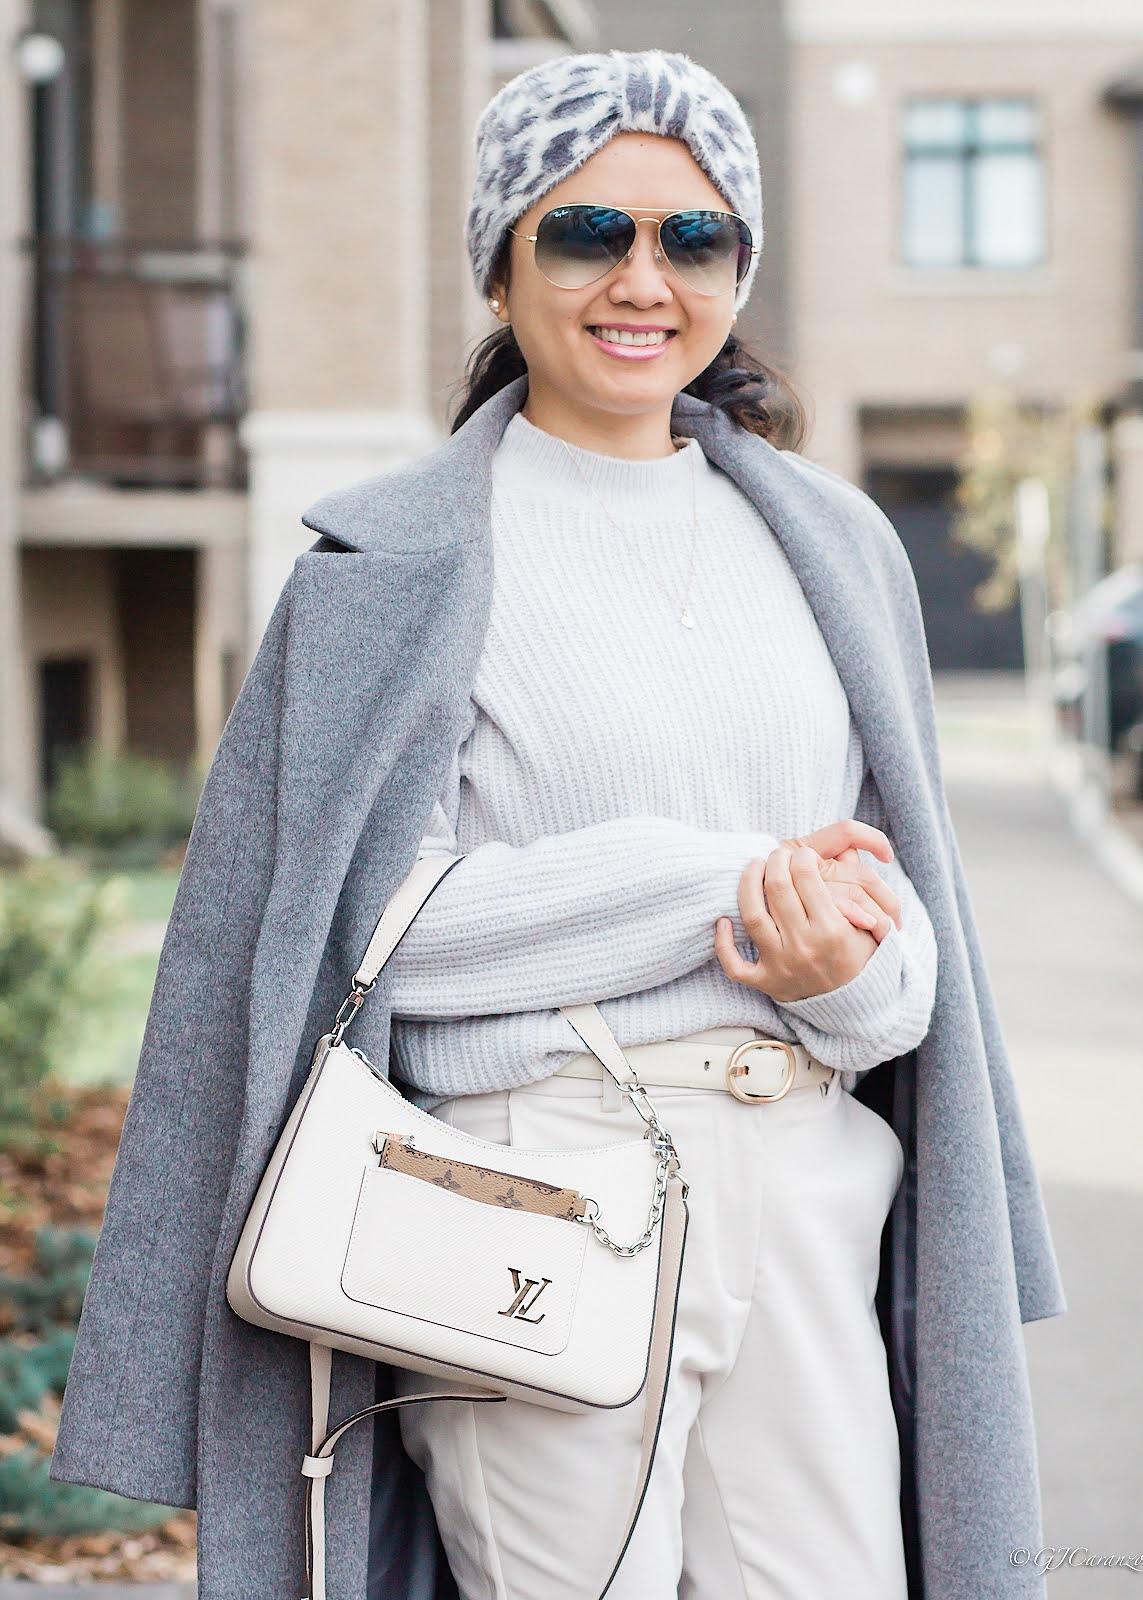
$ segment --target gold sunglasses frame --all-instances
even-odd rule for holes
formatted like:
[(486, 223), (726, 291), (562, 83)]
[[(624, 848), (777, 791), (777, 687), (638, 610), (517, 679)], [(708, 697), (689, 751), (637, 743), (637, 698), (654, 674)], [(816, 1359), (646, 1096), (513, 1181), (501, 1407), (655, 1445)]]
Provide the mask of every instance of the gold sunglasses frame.
[[(627, 207), (594, 202), (568, 202), (566, 206), (555, 207), (541, 215), (537, 227), (555, 211), (577, 206), (617, 211), (628, 216), (636, 226), (636, 239), (624, 257), (615, 262), (597, 277), (578, 287), (586, 288), (600, 282), (611, 273), (630, 261), (638, 235), (637, 230), (641, 222), (653, 222), (657, 231), (655, 258), (658, 263), (664, 262), (687, 288), (707, 298), (715, 298), (728, 291), (716, 291), (712, 293), (698, 289), (683, 276), (662, 247), (661, 226), (673, 217), (691, 211), (706, 211), (741, 222), (752, 240), (749, 249), (752, 260), (761, 253), (761, 247), (753, 244), (753, 234), (749, 222), (739, 214), (711, 207), (697, 207), (679, 208), (664, 212), (661, 217), (644, 214), (661, 208), (643, 207), (639, 213)], [(526, 235), (509, 226), (507, 231), (515, 237), (533, 244), (535, 250), (539, 234)], [(562, 289), (568, 287), (556, 283), (536, 265), (542, 276), (555, 287)], [(746, 271), (734, 284), (734, 293), (740, 287), (746, 276)]]

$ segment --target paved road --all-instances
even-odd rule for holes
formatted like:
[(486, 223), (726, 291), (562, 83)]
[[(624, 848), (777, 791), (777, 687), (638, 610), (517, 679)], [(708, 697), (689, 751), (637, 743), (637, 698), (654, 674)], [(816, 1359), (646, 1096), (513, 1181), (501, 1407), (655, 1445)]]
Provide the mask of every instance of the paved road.
[[(1126, 898), (1075, 843), (1061, 803), (1044, 782), (1044, 764), (1019, 738), (1018, 706), (994, 697), (974, 702), (972, 691), (945, 683), (939, 691), (950, 802), (1042, 1180), (1069, 1304), (1067, 1314), (1025, 1328), (1039, 1432), (1047, 1546), (1085, 1548), (1094, 1556), (1134, 1555), (1143, 1566), (1143, 1363), (1139, 1358), (1143, 1305), (1140, 1265), (1143, 1213), (1143, 910)], [(1143, 1596), (1143, 1572), (1071, 1567), (1049, 1578), (1051, 1600), (1118, 1600)]]

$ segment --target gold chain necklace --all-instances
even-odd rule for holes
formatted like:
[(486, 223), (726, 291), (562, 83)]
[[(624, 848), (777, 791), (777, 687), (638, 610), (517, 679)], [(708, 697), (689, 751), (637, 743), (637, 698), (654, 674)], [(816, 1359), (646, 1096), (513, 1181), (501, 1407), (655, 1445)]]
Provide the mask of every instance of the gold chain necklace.
[(629, 531), (618, 523), (576, 459), (571, 447), (561, 437), (560, 441), (573, 467), (612, 524), (625, 539), (631, 551), (651, 575), (661, 591), (671, 599), (673, 604), (680, 604), (679, 621), (685, 628), (694, 629), (697, 620), (690, 608), (689, 600), (694, 574), (698, 524), (697, 509), (697, 469), (695, 465), (696, 446), (692, 443), (685, 446), (691, 458), (692, 514), (691, 541), (687, 583), (680, 603), (667, 591), (656, 569), (644, 560)]

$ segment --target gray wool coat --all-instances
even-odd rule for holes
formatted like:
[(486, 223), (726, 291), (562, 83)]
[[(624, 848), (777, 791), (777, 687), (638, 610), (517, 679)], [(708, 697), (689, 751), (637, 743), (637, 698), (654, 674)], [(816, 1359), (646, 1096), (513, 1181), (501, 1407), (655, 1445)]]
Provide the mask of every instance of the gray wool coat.
[[(306, 1345), (243, 1323), (223, 1298), (228, 1263), (261, 1172), (382, 905), (410, 869), (462, 728), (486, 629), (492, 589), (490, 458), (526, 387), (521, 379), (488, 402), (444, 445), (409, 467), (326, 495), (303, 519), (321, 537), (297, 559), (224, 731), (201, 800), (168, 931), (63, 1407), (52, 1475), (200, 1511), (200, 1600), (294, 1600), (304, 1589), (302, 1453), (309, 1447)], [(722, 412), (682, 395), (674, 419), (746, 492), (780, 538), (818, 619), (860, 729), (884, 818), (936, 931), (940, 968), (931, 1031), (916, 1052), (870, 1071), (856, 1091), (891, 1121), (907, 1150), (907, 1170), (885, 1231), (879, 1304), (902, 1443), (903, 1501), (913, 1600), (1026, 1600), (1045, 1591), (1032, 1566), (1012, 1566), (1011, 1551), (1041, 1546), (1037, 1461), (1021, 1325), (1065, 1310), (1063, 1291), (942, 787), (928, 662), (913, 574), (891, 524), (865, 493), (839, 476), (738, 429)], [(363, 1600), (369, 1564), (369, 1598), (430, 1600), (448, 1585), (424, 1488), (394, 1432), (357, 1428), (344, 1442), (330, 1486), (330, 1600)], [(335, 1354), (332, 1418), (370, 1404), (389, 1369)], [(354, 1027), (373, 1060), (387, 1060), (390, 1012), (383, 976)]]

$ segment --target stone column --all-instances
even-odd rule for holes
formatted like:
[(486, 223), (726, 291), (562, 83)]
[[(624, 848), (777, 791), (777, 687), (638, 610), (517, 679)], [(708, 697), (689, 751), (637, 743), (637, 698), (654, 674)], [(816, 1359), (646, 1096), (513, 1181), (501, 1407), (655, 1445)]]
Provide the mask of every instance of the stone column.
[(29, 688), (23, 663), (20, 552), (20, 487), (24, 479), (23, 392), (23, 339), (31, 278), (28, 259), (18, 245), (29, 229), (27, 176), (28, 166), (29, 89), (16, 68), (10, 46), (29, 21), (29, 7), (21, 0), (0, 0), (0, 36), (5, 41), (0, 61), (0, 195), (0, 852), (39, 852), (48, 840), (34, 820), (36, 789), (35, 759), (29, 715)]
[(428, 413), (426, 378), (429, 227), (424, 0), (251, 0), (241, 53), (250, 126), (244, 139), (251, 250), (248, 277), (251, 401), (243, 436), (250, 454), (250, 647), (255, 645), (295, 557), (315, 537), (298, 520), (306, 505), (324, 491), (403, 463), (428, 449), (438, 436)]
[(234, 680), (244, 659), (246, 644), (245, 575), (246, 551), (243, 543), (231, 541), (199, 545), (196, 562), (195, 658), (195, 753), (205, 773), (218, 743), (238, 685)]
[(474, 125), (489, 96), (485, 50), (491, 24), (489, 0), (428, 0), (429, 40), (429, 117), (431, 296), (429, 381), (431, 407), (438, 421), (445, 427), (455, 410), (456, 389), (473, 343), (496, 325), (473, 289), (463, 230), (472, 183)]

